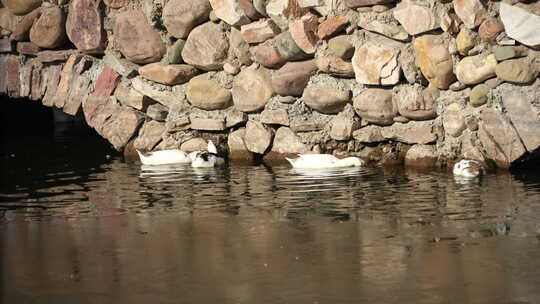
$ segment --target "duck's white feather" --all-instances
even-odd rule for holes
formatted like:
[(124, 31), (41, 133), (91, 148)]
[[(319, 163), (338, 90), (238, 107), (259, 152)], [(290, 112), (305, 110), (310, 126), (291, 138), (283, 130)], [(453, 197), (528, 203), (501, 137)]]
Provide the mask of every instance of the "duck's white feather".
[(216, 154), (218, 153), (217, 150), (216, 146), (215, 146), (211, 140), (209, 140), (208, 143), (207, 151), (211, 153)]
[(186, 153), (182, 151), (177, 149), (167, 150), (158, 151), (143, 153), (137, 150), (142, 164), (145, 165), (160, 165), (182, 163), (190, 163), (191, 160)]
[(210, 139), (208, 142), (207, 152), (200, 152), (198, 151), (190, 153), (188, 157), (192, 160), (192, 167), (197, 168), (208, 168), (213, 167), (217, 165), (223, 165), (225, 160), (217, 155), (217, 148)]
[(286, 158), (293, 167), (294, 168), (314, 169), (329, 168), (341, 168), (346, 167), (361, 166), (365, 163), (359, 158), (355, 157), (351, 157), (340, 159), (332, 155), (328, 154), (301, 154), (295, 159)]
[(482, 174), (483, 169), (480, 163), (476, 161), (472, 160), (462, 160), (460, 161), (454, 165), (453, 170), (453, 174), (457, 176), (465, 177), (469, 178), (476, 177)]

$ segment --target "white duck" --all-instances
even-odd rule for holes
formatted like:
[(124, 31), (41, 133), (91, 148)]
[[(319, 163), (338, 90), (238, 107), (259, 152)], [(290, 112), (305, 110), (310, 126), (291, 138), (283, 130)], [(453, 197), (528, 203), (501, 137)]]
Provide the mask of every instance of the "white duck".
[(176, 149), (166, 150), (150, 152), (141, 152), (137, 150), (138, 155), (139, 153), (140, 160), (143, 165), (162, 165), (184, 163), (186, 164), (191, 162), (191, 160), (188, 155), (188, 154), (180, 150)]
[(329, 154), (299, 154), (297, 158), (295, 159), (286, 158), (293, 167), (293, 168), (310, 169), (335, 168), (339, 168), (359, 166), (362, 166), (366, 163), (358, 157), (349, 157), (341, 159)]
[(481, 175), (483, 171), (482, 165), (477, 161), (471, 160), (462, 160), (460, 161), (454, 165), (453, 170), (453, 174), (457, 176), (472, 178)]
[(209, 140), (208, 145), (207, 152), (201, 152), (197, 151), (195, 152), (191, 152), (188, 156), (191, 160), (192, 167), (197, 168), (210, 168), (215, 166), (224, 164), (224, 159), (218, 156), (217, 155), (217, 149), (211, 140)]

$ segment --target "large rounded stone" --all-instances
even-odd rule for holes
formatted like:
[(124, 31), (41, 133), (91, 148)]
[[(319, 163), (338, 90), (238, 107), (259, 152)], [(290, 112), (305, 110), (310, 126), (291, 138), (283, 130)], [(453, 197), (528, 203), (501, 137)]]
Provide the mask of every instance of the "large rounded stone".
[(497, 65), (497, 61), (494, 55), (485, 56), (483, 55), (479, 55), (475, 56), (471, 56), (463, 58), (456, 66), (456, 74), (459, 81), (464, 84), (468, 85), (472, 85), (480, 83), (490, 78), (495, 77), (495, 69)]
[(353, 68), (355, 73), (357, 82), (362, 84), (373, 85), (395, 85), (400, 79), (401, 69), (397, 59), (400, 51), (393, 45), (380, 44), (372, 42), (369, 42), (356, 49), (352, 61)]
[(285, 155), (290, 154), (294, 154), (305, 153), (310, 151), (309, 147), (301, 141), (301, 139), (297, 136), (293, 130), (287, 127), (280, 127), (275, 134), (274, 140), (271, 151), (273, 153), (283, 154)]
[(36, 45), (43, 48), (56, 48), (64, 44), (66, 39), (65, 26), (65, 22), (66, 20), (65, 15), (61, 8), (57, 7), (51, 7), (42, 10), (40, 17), (35, 21), (30, 31), (30, 40)]
[(218, 110), (227, 108), (232, 105), (231, 101), (232, 97), (230, 91), (220, 86), (217, 82), (200, 77), (196, 77), (189, 81), (186, 91), (186, 95), (189, 102), (195, 107), (206, 110)]
[(353, 103), (355, 112), (363, 119), (374, 124), (383, 125), (390, 125), (394, 122), (393, 118), (397, 116), (398, 112), (392, 101), (392, 91), (383, 89), (371, 88), (364, 91), (356, 97), (354, 98)]
[(286, 64), (276, 73), (272, 77), (272, 85), (276, 93), (282, 96), (301, 96), (310, 78), (318, 69), (313, 59), (308, 61), (300, 62), (290, 62)]
[(440, 89), (448, 89), (451, 84), (455, 81), (455, 76), (453, 73), (453, 62), (450, 54), (441, 36), (433, 35), (425, 35), (415, 39), (414, 44), (414, 48), (420, 70), (428, 81)]
[(145, 16), (141, 11), (131, 10), (127, 10), (117, 15), (114, 30), (114, 34), (118, 43), (121, 53), (129, 60), (136, 63), (150, 63), (159, 61), (162, 58), (166, 51), (165, 45), (158, 34), (148, 23)]
[[(417, 84), (416, 85), (403, 87), (393, 95), (397, 105), (399, 113), (403, 116), (413, 120), (428, 120), (436, 117), (436, 103), (435, 105), (436, 98), (429, 98), (435, 95), (428, 92), (424, 93), (423, 87)], [(433, 89), (427, 89), (428, 90), (436, 90), (434, 87)]]
[(472, 89), (469, 95), (469, 100), (470, 104), (476, 107), (484, 105), (487, 101), (488, 98), (489, 88), (486, 84), (479, 84)]
[(2, 0), (2, 4), (12, 12), (13, 14), (18, 15), (23, 15), (28, 13), (40, 6), (41, 6), (42, 1), (40, 0)]
[(434, 145), (428, 145), (418, 144), (411, 147), (407, 152), (405, 156), (405, 165), (415, 167), (431, 167), (435, 165), (437, 161), (437, 156), (436, 149)]
[(253, 154), (247, 149), (246, 144), (244, 139), (245, 137), (245, 132), (246, 132), (245, 128), (241, 128), (235, 131), (234, 131), (229, 134), (227, 143), (229, 152), (229, 159), (242, 160), (253, 160)]
[(316, 88), (307, 88), (305, 89), (302, 97), (305, 104), (309, 107), (321, 113), (328, 114), (335, 114), (340, 112), (351, 99), (351, 91), (345, 91), (328, 87), (318, 87)]
[(193, 67), (189, 65), (179, 64), (175, 64), (167, 65), (159, 63), (152, 63), (139, 68), (139, 74), (144, 77), (153, 81), (164, 84), (169, 85), (173, 85), (186, 83), (191, 79), (198, 74), (198, 70)]
[(259, 70), (245, 69), (236, 76), (233, 83), (232, 94), (235, 108), (243, 112), (252, 112), (260, 110), (264, 108), (269, 99), (273, 96), (274, 92), (272, 88), (270, 74), (267, 70), (261, 69)]
[[(2, 35), (6, 34), (8, 35), (13, 32), (16, 27), (17, 20), (17, 17), (11, 13), (12, 12), (5, 8), (0, 8), (0, 28)], [(28, 32), (32, 24), (32, 23), (30, 23), (28, 27)], [(12, 39), (17, 40), (17, 39), (12, 38)], [(40, 15), (36, 16), (37, 17)]]
[(461, 106), (457, 103), (453, 103), (446, 108), (442, 116), (443, 126), (446, 133), (454, 137), (459, 137), (466, 128), (465, 120), (462, 114), (463, 110)]
[(524, 84), (530, 83), (535, 80), (538, 73), (535, 69), (533, 64), (529, 61), (525, 59), (514, 59), (501, 62), (496, 66), (495, 71), (498, 78), (505, 81), (513, 83)]
[(28, 14), (24, 16), (17, 26), (16, 26), (14, 31), (11, 37), (13, 40), (20, 41), (27, 41), (29, 38), (29, 34), (32, 26), (36, 19), (40, 16), (41, 12), (41, 8), (37, 8)]
[(500, 33), (504, 31), (504, 26), (501, 21), (495, 18), (487, 18), (480, 26), (478, 32), (481, 39), (488, 42), (494, 43), (497, 37)]
[(92, 0), (72, 0), (70, 6), (66, 24), (66, 28), (67, 34), (71, 42), (81, 51), (87, 53), (99, 53), (103, 51), (105, 47), (106, 38), (106, 34), (103, 28), (103, 21), (101, 2)]
[(210, 12), (212, 8), (208, 0), (192, 0), (188, 1), (184, 0), (170, 0), (165, 6), (163, 10), (163, 21), (168, 32), (173, 36), (177, 38), (187, 38), (192, 29), (196, 26), (208, 20)]
[(244, 138), (246, 146), (248, 150), (255, 153), (262, 154), (269, 148), (273, 138), (273, 132), (265, 127), (262, 123), (255, 121), (251, 120), (247, 122), (246, 127), (245, 138)]
[(184, 61), (202, 70), (209, 71), (222, 69), (228, 54), (229, 44), (227, 37), (222, 26), (211, 22), (209, 22), (195, 28), (190, 34), (186, 42), (182, 51), (182, 57)]

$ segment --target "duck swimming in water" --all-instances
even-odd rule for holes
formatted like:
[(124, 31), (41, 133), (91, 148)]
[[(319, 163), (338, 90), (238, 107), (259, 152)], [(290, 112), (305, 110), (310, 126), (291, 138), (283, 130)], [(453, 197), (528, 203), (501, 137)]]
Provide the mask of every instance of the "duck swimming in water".
[(306, 169), (338, 168), (362, 166), (366, 163), (363, 160), (357, 157), (349, 157), (341, 159), (329, 154), (299, 154), (297, 158), (295, 159), (286, 158), (289, 163), (295, 168)]
[(208, 147), (206, 152), (191, 152), (188, 156), (191, 160), (192, 167), (197, 168), (210, 168), (215, 166), (224, 164), (224, 159), (218, 156), (217, 149), (210, 139), (208, 142)]
[(460, 161), (454, 165), (453, 170), (453, 174), (457, 176), (465, 177), (470, 178), (476, 177), (482, 174), (483, 173), (483, 169), (481, 164), (477, 161), (471, 160), (462, 160)]
[(184, 163), (186, 164), (191, 162), (191, 160), (188, 155), (188, 154), (178, 149), (173, 149), (171, 150), (166, 150), (150, 152), (141, 152), (137, 150), (140, 160), (143, 165), (162, 165)]

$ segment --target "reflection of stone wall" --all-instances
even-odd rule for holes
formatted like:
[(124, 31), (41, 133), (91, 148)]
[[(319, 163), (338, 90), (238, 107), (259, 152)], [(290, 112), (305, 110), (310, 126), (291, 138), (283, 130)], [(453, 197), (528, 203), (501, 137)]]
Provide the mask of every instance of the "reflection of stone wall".
[(423, 145), (406, 154), (409, 164), (438, 158), (442, 161), (469, 158), (492, 161), (504, 168), (540, 146), (537, 98), (539, 59), (535, 46), (540, 45), (540, 5), (536, 2), (525, 4), (490, 3), (488, 7), (478, 0), (452, 2), (373, 0), (314, 1), (298, 0), (238, 0), (148, 1), (108, 0), (103, 3), (87, 0), (41, 2), (37, 0), (3, 0), (0, 17), (0, 94), (37, 100), (48, 106), (55, 106), (72, 115), (82, 110), (88, 123), (120, 151), (129, 146), (144, 150), (176, 148), (192, 138), (214, 138), (233, 157), (252, 158), (256, 153), (273, 157), (282, 154), (315, 151), (339, 154), (354, 154), (379, 161), (388, 153), (405, 152), (410, 145)]

